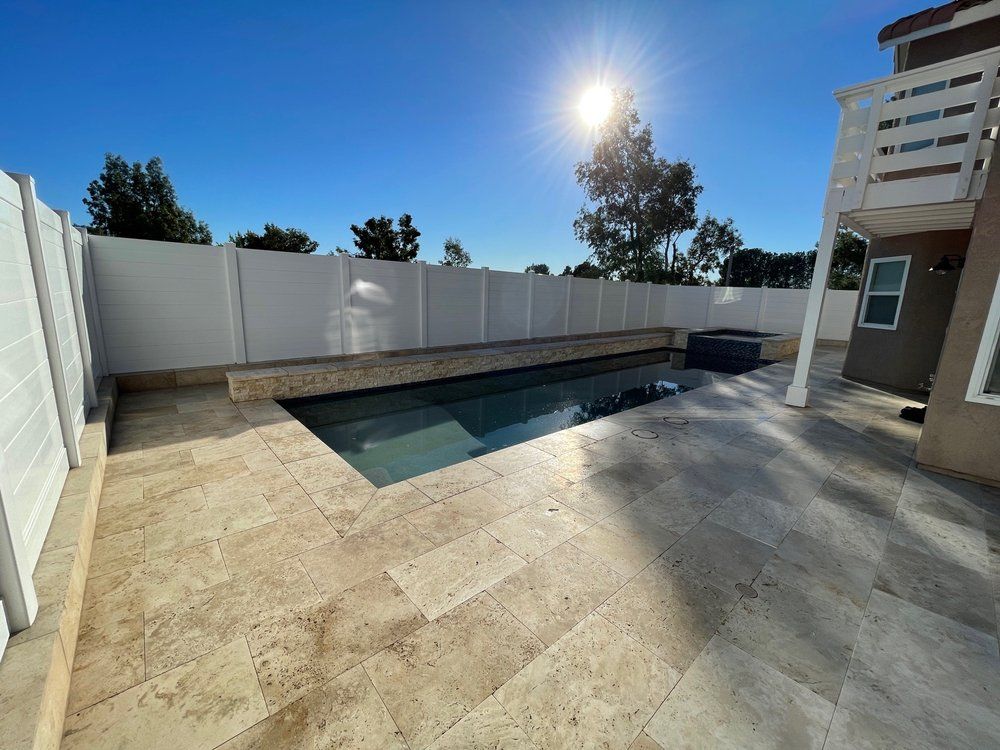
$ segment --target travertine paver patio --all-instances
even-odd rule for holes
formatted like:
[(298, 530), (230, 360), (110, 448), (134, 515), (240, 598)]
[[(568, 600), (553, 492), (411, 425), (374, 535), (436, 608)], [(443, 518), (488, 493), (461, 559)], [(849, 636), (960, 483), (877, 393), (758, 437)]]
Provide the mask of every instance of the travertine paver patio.
[[(1000, 739), (1000, 677), (995, 590), (1000, 556), (1000, 491), (916, 470), (911, 458), (919, 428), (895, 418), (905, 401), (838, 379), (840, 351), (820, 351), (811, 409), (798, 411), (781, 404), (792, 363), (780, 364), (377, 491), (272, 401), (234, 406), (215, 385), (122, 396), (102, 499), (64, 739), (65, 748), (407, 747), (411, 748), (754, 747), (989, 747)], [(656, 440), (633, 437), (635, 427), (657, 432)]]

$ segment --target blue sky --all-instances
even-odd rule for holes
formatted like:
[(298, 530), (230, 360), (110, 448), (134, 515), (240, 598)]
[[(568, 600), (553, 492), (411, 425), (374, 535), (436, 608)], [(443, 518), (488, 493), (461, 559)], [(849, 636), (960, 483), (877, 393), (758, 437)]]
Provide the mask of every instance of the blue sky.
[(270, 222), (303, 228), (321, 243), (321, 253), (351, 244), (349, 225), (373, 215), (411, 213), (422, 234), (420, 258), (437, 262), (445, 236), (459, 236), (478, 265), (519, 271), (529, 262), (547, 262), (555, 271), (584, 259), (589, 252), (573, 238), (572, 221), (583, 200), (572, 166), (587, 155), (590, 136), (574, 109), (583, 90), (596, 81), (635, 88), (641, 118), (651, 122), (660, 155), (692, 159), (704, 188), (698, 211), (733, 217), (749, 245), (783, 252), (810, 248), (815, 242), (837, 115), (832, 89), (890, 73), (891, 52), (877, 52), (876, 35), (882, 25), (930, 4), (898, 0), (831, 0), (827, 2), (536, 2), (302, 3), (294, 2), (62, 3), (1, 0), (4, 29), (4, 115), (0, 120), (0, 169), (33, 173), (42, 199), (85, 224), (84, 188), (99, 172), (105, 151), (119, 152), (131, 161), (161, 155), (184, 204), (209, 223), (218, 242), (234, 231)]

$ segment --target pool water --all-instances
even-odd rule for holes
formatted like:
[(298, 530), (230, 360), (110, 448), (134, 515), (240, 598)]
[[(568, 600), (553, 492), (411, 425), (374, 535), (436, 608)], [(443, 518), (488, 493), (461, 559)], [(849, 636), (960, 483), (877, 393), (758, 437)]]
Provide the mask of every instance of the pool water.
[(380, 487), (677, 394), (755, 369), (765, 363), (696, 358), (682, 352), (655, 351), (373, 391), (283, 401), (282, 405), (371, 482)]

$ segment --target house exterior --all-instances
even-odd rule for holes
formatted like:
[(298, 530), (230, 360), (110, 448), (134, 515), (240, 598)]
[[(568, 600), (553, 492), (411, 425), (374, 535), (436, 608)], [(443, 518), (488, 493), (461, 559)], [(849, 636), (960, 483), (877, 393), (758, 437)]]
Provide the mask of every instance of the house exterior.
[(997, 352), (1000, 321), (1000, 169), (991, 168), (1000, 120), (1000, 0), (965, 0), (929, 9), (887, 25), (878, 36), (881, 49), (893, 49), (893, 75), (835, 91), (842, 109), (824, 212), (824, 223), (796, 376), (785, 397), (788, 404), (804, 407), (808, 399), (807, 379), (816, 323), (825, 293), (833, 238), (839, 224), (849, 227), (871, 239), (842, 375), (861, 382), (911, 392), (930, 391), (924, 429), (916, 452), (917, 463), (929, 469), (1000, 485), (1000, 365)]

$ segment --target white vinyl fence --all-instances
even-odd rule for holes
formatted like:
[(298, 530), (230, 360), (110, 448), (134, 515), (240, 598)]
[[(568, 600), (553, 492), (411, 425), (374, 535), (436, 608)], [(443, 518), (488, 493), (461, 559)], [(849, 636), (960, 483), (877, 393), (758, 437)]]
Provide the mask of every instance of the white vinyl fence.
[[(725, 287), (684, 287), (598, 280), (371, 260), (340, 256), (313, 256), (243, 249), (89, 236), (108, 371), (120, 373), (288, 359), (665, 326), (678, 327), (725, 327), (781, 333), (801, 332), (808, 290)], [(819, 337), (846, 341), (858, 292), (829, 292)]]
[(0, 172), (0, 591), (12, 628), (24, 627), (33, 615), (30, 576), (36, 564), (69, 468), (80, 464), (79, 443), (88, 407), (96, 403), (95, 378), (101, 376), (103, 364), (91, 362), (92, 332), (87, 329), (87, 317), (95, 317), (87, 299), (91, 297), (85, 236), (71, 224), (67, 213), (55, 211), (36, 199), (34, 181), (28, 176)]

